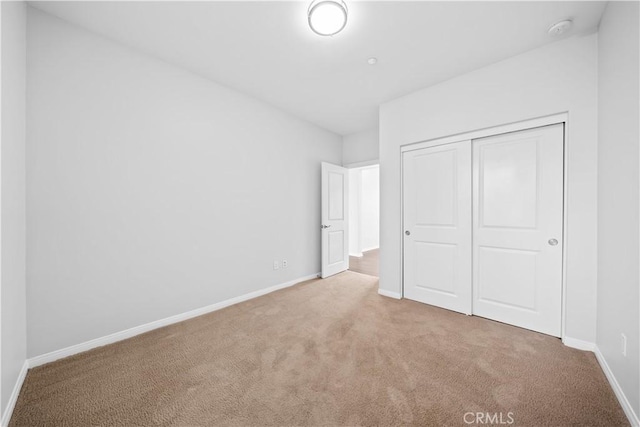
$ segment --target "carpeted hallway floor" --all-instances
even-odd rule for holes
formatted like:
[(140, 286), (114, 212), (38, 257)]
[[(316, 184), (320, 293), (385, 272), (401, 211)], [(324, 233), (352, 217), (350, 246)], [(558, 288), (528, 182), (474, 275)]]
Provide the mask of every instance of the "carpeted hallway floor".
[(593, 354), (564, 347), (558, 339), (475, 317), (469, 317), (407, 300), (394, 300), (377, 295), (377, 278), (348, 271), (328, 279), (310, 281), (200, 317), (30, 370), (9, 426), (102, 426), (325, 425), (465, 425), (465, 412), (502, 413), (505, 424), (511, 418), (517, 426), (615, 426), (629, 425)]

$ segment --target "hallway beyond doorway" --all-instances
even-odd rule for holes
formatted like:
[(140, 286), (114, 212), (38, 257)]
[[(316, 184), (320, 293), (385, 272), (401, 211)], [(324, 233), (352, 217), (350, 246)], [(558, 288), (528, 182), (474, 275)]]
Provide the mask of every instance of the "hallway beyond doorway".
[(349, 270), (360, 273), (378, 277), (379, 255), (379, 249), (375, 249), (363, 252), (363, 257), (349, 256)]

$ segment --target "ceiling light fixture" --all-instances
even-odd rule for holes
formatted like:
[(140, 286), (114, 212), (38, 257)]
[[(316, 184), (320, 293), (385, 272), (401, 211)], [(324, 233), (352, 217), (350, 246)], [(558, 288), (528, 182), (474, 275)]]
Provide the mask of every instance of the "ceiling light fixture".
[(346, 26), (347, 20), (347, 8), (346, 3), (342, 0), (314, 0), (310, 5), (308, 11), (308, 20), (310, 28), (316, 33), (323, 36), (332, 36), (340, 32)]
[(377, 64), (378, 60), (376, 57), (370, 57), (367, 61), (369, 65), (373, 65)]

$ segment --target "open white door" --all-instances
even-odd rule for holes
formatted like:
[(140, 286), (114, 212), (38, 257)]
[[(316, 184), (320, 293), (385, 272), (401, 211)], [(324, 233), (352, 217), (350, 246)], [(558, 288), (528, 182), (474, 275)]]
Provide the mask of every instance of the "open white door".
[(322, 254), (321, 267), (321, 277), (325, 278), (349, 269), (348, 242), (348, 169), (328, 163), (322, 162), (321, 202), (321, 250)]
[(471, 195), (471, 141), (455, 143), (406, 152), (403, 156), (404, 254), (404, 297), (410, 299), (471, 315), (471, 260), (471, 228), (472, 218)]

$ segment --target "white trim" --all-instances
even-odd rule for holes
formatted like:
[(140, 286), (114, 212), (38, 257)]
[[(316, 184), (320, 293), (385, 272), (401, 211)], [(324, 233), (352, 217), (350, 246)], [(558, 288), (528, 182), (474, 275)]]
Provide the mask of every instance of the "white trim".
[[(2, 317), (0, 314), (0, 426), (4, 427), (3, 418), (4, 413), (2, 411), (2, 368), (2, 336)], [(2, 147), (2, 135), (3, 121), (1, 120), (2, 114), (2, 102), (0, 102), (0, 147)], [(0, 100), (5, 98), (2, 98), (2, 65), (0, 61)], [(2, 56), (2, 31), (0, 31), (0, 59)], [(1, 179), (2, 173), (1, 166), (1, 149), (0, 152), (0, 189), (2, 184)], [(2, 16), (2, 7), (0, 3), (0, 26), (1, 28)], [(1, 216), (2, 209), (1, 196), (0, 198), (0, 224), (1, 222)], [(1, 262), (2, 258), (1, 253), (1, 244), (0, 247), (0, 272), (2, 267)], [(2, 292), (0, 292), (0, 309), (2, 305)], [(1, 276), (0, 277), (0, 290), (2, 289)], [(1, 241), (1, 226), (0, 228), (0, 243)]]
[(379, 287), (378, 292), (379, 295), (391, 298), (400, 300), (401, 299), (401, 295), (399, 293), (382, 289), (381, 290)]
[(7, 406), (0, 422), (0, 427), (7, 427), (11, 418), (14, 409), (17, 402), (18, 397), (27, 374), (29, 367), (28, 361), (25, 361), (19, 374), (15, 384), (11, 395), (7, 403)]
[(399, 293), (403, 299), (405, 292), (404, 279), (405, 277), (404, 272), (405, 236), (404, 209), (404, 189), (405, 185), (404, 178), (404, 156), (402, 145), (399, 157), (400, 185), (400, 190), (398, 195), (399, 199), (400, 228), (397, 239), (400, 241), (400, 285)]
[(448, 136), (440, 137), (424, 141), (420, 141), (403, 145), (400, 147), (401, 153), (435, 146), (448, 144), (467, 140), (471, 140), (534, 128), (546, 126), (561, 123), (565, 123), (569, 120), (566, 112), (511, 123), (470, 131)]
[(371, 247), (362, 249), (363, 254), (365, 252), (366, 252), (374, 250), (379, 249), (379, 246), (373, 246), (375, 247)]
[(375, 159), (371, 160), (352, 163), (344, 164), (343, 163), (343, 167), (350, 169), (357, 168), (363, 168), (368, 166), (372, 166), (379, 165), (380, 163), (379, 159)]
[(595, 351), (596, 347), (595, 343), (578, 339), (573, 338), (565, 336), (562, 340), (562, 342), (565, 346), (585, 351)]
[(633, 408), (616, 379), (613, 373), (607, 363), (604, 357), (597, 346), (595, 348), (595, 355), (617, 398), (628, 419), (632, 426), (636, 427), (640, 427), (640, 419), (633, 409)]
[(349, 253), (349, 256), (354, 257), (360, 258), (363, 257), (363, 253), (361, 252), (359, 253)]
[(99, 347), (121, 341), (146, 332), (219, 310), (235, 304), (249, 300), (309, 280), (318, 278), (319, 273), (315, 273), (283, 283), (236, 297), (200, 308), (148, 323), (102, 337), (61, 349), (28, 359), (29, 367), (32, 368)]
[[(564, 114), (563, 155), (563, 227), (561, 239), (563, 244), (562, 251), (562, 267), (561, 322), (561, 337), (564, 339), (566, 335), (567, 289), (568, 277), (567, 269), (569, 242), (568, 235), (569, 237), (569, 209), (569, 187), (568, 183), (569, 171), (570, 166), (568, 153), (569, 141), (569, 130), (570, 126), (568, 118), (568, 114)], [(592, 345), (595, 347), (595, 343)], [(597, 271), (596, 276), (597, 279)]]

